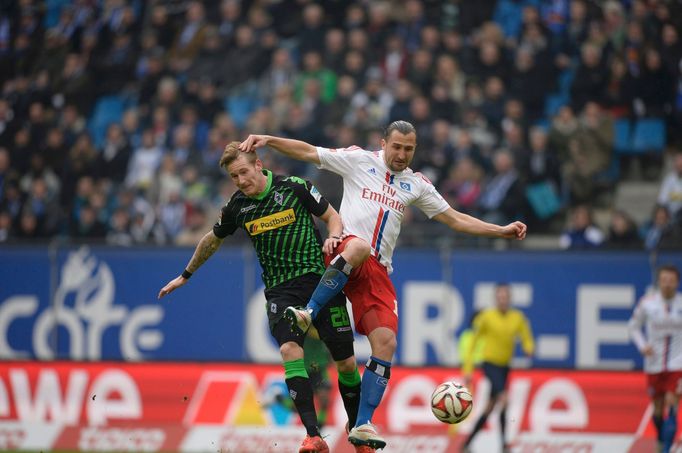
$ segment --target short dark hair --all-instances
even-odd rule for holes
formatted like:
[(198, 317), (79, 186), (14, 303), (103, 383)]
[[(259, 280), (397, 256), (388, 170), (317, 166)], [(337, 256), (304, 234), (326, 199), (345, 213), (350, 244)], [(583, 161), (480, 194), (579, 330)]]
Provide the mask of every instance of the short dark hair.
[(659, 277), (662, 272), (666, 271), (671, 272), (675, 274), (678, 280), (680, 280), (680, 272), (677, 266), (676, 266), (672, 264), (665, 264), (660, 266), (659, 266), (657, 270), (657, 277)]
[(240, 142), (236, 141), (228, 143), (225, 148), (219, 162), (219, 166), (227, 171), (227, 167), (233, 162), (238, 159), (240, 155), (244, 155), (248, 162), (253, 163), (258, 159), (256, 152), (242, 152), (239, 148)]
[(402, 120), (398, 120), (389, 124), (385, 130), (384, 135), (384, 139), (388, 139), (390, 135), (393, 131), (397, 131), (402, 134), (406, 135), (413, 132), (416, 136), (416, 130), (414, 126), (409, 122)]

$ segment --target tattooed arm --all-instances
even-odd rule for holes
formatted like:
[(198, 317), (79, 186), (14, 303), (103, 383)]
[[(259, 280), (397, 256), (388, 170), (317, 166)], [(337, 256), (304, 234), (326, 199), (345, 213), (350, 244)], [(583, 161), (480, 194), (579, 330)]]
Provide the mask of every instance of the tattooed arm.
[[(191, 259), (186, 267), (186, 272), (190, 274), (196, 272), (203, 263), (207, 261), (218, 249), (222, 243), (224, 239), (216, 237), (213, 231), (209, 231), (199, 242)], [(187, 283), (188, 279), (181, 275), (172, 280), (161, 289), (158, 295), (159, 299)]]

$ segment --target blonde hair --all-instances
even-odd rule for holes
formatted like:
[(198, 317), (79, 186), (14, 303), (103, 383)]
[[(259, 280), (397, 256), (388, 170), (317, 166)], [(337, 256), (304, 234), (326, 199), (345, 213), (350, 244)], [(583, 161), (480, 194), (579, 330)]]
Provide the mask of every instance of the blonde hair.
[(240, 155), (244, 155), (248, 162), (253, 164), (258, 158), (256, 152), (242, 152), (239, 148), (240, 142), (234, 141), (226, 145), (218, 165), (226, 170), (229, 165), (239, 158)]

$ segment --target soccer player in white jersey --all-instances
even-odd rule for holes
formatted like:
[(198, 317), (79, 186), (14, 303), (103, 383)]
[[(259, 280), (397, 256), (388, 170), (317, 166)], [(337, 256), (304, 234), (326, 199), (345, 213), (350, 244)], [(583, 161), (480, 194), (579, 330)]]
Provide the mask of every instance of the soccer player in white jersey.
[[(632, 340), (644, 357), (644, 370), (647, 376), (648, 391), (653, 403), (653, 414), (652, 418), (658, 434), (659, 451), (666, 453), (670, 450), (675, 437), (677, 426), (677, 410), (682, 390), (682, 295), (677, 292), (680, 281), (680, 274), (678, 268), (672, 265), (660, 266), (657, 272), (657, 290), (643, 297), (639, 302), (629, 322), (629, 329)], [(644, 326), (645, 332), (641, 331)]]
[(372, 353), (362, 377), (360, 407), (356, 424), (349, 432), (349, 441), (356, 445), (365, 445), (377, 449), (384, 448), (386, 443), (371, 423), (371, 418), (382, 397), (390, 376), (391, 362), (396, 348), (398, 323), (396, 292), (390, 280), (392, 254), (399, 234), (406, 207), (413, 204), (429, 217), (443, 223), (455, 231), (482, 236), (523, 239), (526, 234), (526, 225), (517, 221), (504, 226), (491, 224), (454, 210), (442, 197), (427, 178), (409, 168), (416, 149), (416, 132), (413, 125), (405, 121), (396, 121), (387, 126), (380, 151), (367, 151), (355, 146), (343, 149), (332, 149), (317, 147), (301, 141), (264, 135), (250, 135), (240, 146), (240, 150), (248, 152), (266, 145), (289, 157), (316, 164), (319, 168), (329, 170), (342, 176), (344, 191), (340, 211), (344, 225), (343, 241), (327, 259), (327, 269), (307, 306), (301, 310), (291, 307), (286, 311), (294, 327), (305, 331), (320, 309), (329, 299), (342, 290), (351, 302), (357, 332), (368, 336)]

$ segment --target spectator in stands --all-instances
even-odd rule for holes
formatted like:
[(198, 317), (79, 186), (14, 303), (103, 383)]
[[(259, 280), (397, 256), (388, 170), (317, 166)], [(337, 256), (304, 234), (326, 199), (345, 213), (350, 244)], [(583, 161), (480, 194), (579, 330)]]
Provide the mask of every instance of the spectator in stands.
[(121, 127), (117, 122), (108, 127), (106, 137), (99, 156), (99, 170), (101, 175), (108, 178), (117, 183), (121, 183), (125, 178), (131, 153), (130, 145), (129, 145)]
[(643, 228), (644, 246), (647, 251), (655, 251), (662, 245), (664, 237), (668, 236), (673, 227), (668, 209), (663, 205), (657, 204), (654, 208), (651, 218)]
[(336, 93), (337, 75), (322, 65), (322, 59), (321, 54), (315, 51), (309, 51), (303, 55), (303, 69), (296, 82), (295, 89), (295, 98), (300, 101), (303, 95), (303, 88), (307, 79), (312, 78), (317, 79), (320, 84), (321, 94), (321, 100), (326, 103), (331, 102), (334, 98)]
[(481, 218), (488, 222), (497, 223), (507, 223), (523, 213), (525, 201), (523, 184), (515, 167), (514, 157), (510, 151), (505, 149), (501, 149), (495, 152), (493, 159), (494, 174), (490, 180), (486, 182), (478, 202), (478, 206), (481, 213)]
[(680, 220), (677, 215), (681, 212), (682, 204), (682, 151), (676, 151), (672, 158), (672, 169), (664, 178), (661, 185), (658, 197), (658, 203), (667, 208), (672, 218), (678, 223)]
[(614, 249), (641, 249), (643, 244), (635, 223), (631, 216), (622, 210), (617, 209), (612, 212), (609, 227), (607, 240), (604, 243), (604, 247)]
[(629, 71), (625, 62), (621, 56), (614, 56), (611, 61), (609, 79), (607, 83), (604, 101), (606, 106), (611, 114), (615, 117), (626, 117), (630, 115), (635, 95), (635, 80)]
[(106, 235), (106, 243), (110, 245), (128, 247), (133, 245), (134, 241), (133, 237), (130, 232), (130, 216), (127, 210), (119, 207), (112, 216), (108, 231)]
[(125, 180), (126, 186), (139, 190), (145, 190), (152, 186), (157, 170), (160, 166), (163, 150), (155, 144), (153, 132), (150, 128), (143, 132), (141, 147), (134, 151), (128, 169)]
[(84, 204), (79, 211), (77, 221), (71, 231), (71, 235), (74, 239), (87, 240), (103, 240), (106, 235), (106, 225), (97, 219), (97, 212), (88, 204)]
[(564, 162), (564, 172), (572, 203), (578, 203), (593, 200), (596, 194), (595, 178), (597, 174), (607, 169), (610, 165), (612, 157), (613, 139), (613, 126), (611, 118), (604, 114), (596, 103), (588, 102), (579, 120), (579, 126), (575, 135), (571, 136), (568, 143), (569, 151), (568, 160)]
[(192, 65), (193, 61), (199, 53), (206, 38), (207, 26), (205, 19), (205, 10), (202, 2), (198, 1), (192, 1), (188, 3), (183, 27), (178, 30), (168, 56), (171, 68), (176, 72), (183, 73)]
[(604, 233), (594, 223), (591, 210), (587, 205), (579, 205), (574, 207), (570, 215), (570, 224), (560, 237), (560, 247), (564, 249), (579, 250), (593, 249), (601, 246), (605, 239)]
[(485, 81), (484, 94), (485, 98), (480, 108), (481, 111), (488, 123), (494, 127), (499, 127), (498, 132), (501, 132), (501, 123), (504, 116), (504, 109), (507, 99), (507, 94), (502, 80), (498, 77), (490, 77)]
[(469, 214), (475, 214), (479, 197), (482, 191), (483, 169), (476, 164), (474, 160), (468, 157), (463, 157), (452, 167), (450, 167), (450, 173), (447, 177), (440, 185), (443, 196), (454, 209)]
[(667, 70), (663, 67), (660, 55), (658, 51), (650, 48), (644, 52), (644, 64), (640, 76), (636, 79), (635, 86), (635, 97), (640, 106), (637, 112), (638, 115), (642, 116), (662, 118), (669, 109), (673, 91), (673, 84)]
[(581, 111), (588, 102), (602, 103), (604, 100), (604, 94), (608, 81), (608, 73), (603, 64), (601, 49), (592, 43), (584, 43), (581, 48), (581, 59), (571, 86), (571, 105), (574, 111)]
[(548, 86), (548, 80), (547, 73), (541, 70), (536, 63), (534, 56), (530, 48), (526, 47), (519, 47), (516, 53), (513, 70), (511, 70), (509, 90), (510, 94), (523, 102), (529, 120), (533, 121), (538, 119), (542, 116), (544, 108), (544, 101)]

